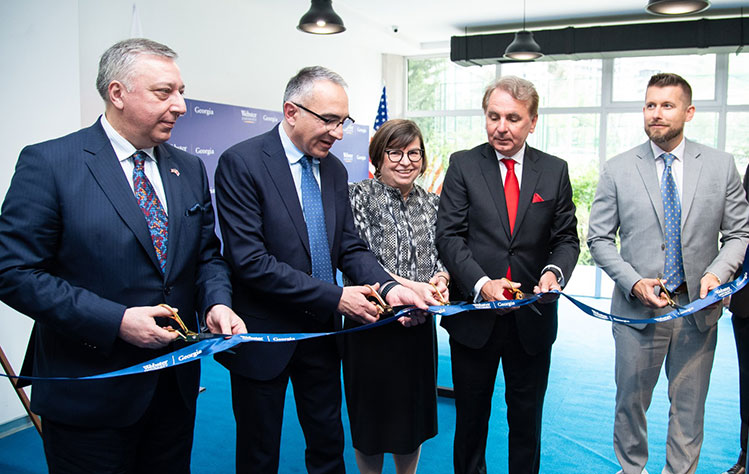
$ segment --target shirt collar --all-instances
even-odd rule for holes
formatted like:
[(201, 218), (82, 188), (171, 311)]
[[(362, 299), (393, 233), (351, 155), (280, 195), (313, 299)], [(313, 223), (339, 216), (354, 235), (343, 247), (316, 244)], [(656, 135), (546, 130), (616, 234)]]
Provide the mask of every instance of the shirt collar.
[(520, 150), (512, 156), (505, 156), (500, 153), (496, 150), (494, 150), (496, 155), (497, 159), (500, 160), (507, 158), (514, 160), (518, 164), (522, 166), (524, 157), (525, 150), (527, 145), (528, 144), (524, 143)]
[[(284, 151), (288, 161), (290, 165), (298, 163), (304, 155), (302, 151), (297, 148), (288, 136), (282, 124), (278, 128), (279, 134)], [(318, 161), (319, 159), (312, 157), (312, 159)]]
[[(126, 139), (119, 134), (107, 120), (105, 115), (102, 113), (100, 122), (110, 142), (119, 161), (121, 162), (128, 159), (138, 150)], [(140, 150), (147, 154), (150, 159), (156, 162), (154, 147), (150, 147)]]
[(651, 139), (650, 142), (653, 153), (654, 158), (658, 159), (662, 154), (667, 153), (673, 154), (676, 160), (683, 161), (684, 154), (685, 150), (685, 139), (683, 136), (681, 142), (671, 152), (667, 152), (663, 150), (655, 143)]

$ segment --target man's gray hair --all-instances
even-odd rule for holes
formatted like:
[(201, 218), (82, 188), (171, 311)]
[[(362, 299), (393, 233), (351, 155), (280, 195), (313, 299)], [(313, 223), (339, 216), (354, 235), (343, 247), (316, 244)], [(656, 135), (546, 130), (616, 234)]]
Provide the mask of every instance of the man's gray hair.
[(503, 76), (487, 87), (482, 102), (482, 107), (485, 114), (487, 110), (489, 99), (493, 91), (497, 89), (505, 91), (513, 98), (518, 101), (527, 102), (530, 118), (534, 117), (538, 114), (539, 96), (532, 82), (516, 76)]
[(294, 76), (288, 81), (282, 101), (287, 102), (299, 101), (306, 96), (311, 90), (315, 82), (321, 80), (328, 80), (346, 89), (347, 85), (340, 75), (322, 66), (312, 66), (303, 68)]
[(167, 46), (145, 38), (131, 38), (117, 43), (106, 50), (101, 57), (96, 83), (97, 90), (103, 99), (108, 103), (108, 88), (110, 83), (115, 80), (123, 83), (127, 89), (131, 90), (135, 59), (142, 54), (154, 55), (173, 59), (177, 59), (177, 53)]

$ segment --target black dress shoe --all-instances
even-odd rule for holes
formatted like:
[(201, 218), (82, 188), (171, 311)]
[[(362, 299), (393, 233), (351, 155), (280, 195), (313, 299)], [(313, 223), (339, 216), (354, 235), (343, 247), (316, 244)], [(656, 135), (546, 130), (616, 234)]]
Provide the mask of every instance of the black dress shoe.
[(729, 469), (722, 474), (744, 474), (746, 473), (745, 468), (744, 466), (738, 463), (737, 463)]

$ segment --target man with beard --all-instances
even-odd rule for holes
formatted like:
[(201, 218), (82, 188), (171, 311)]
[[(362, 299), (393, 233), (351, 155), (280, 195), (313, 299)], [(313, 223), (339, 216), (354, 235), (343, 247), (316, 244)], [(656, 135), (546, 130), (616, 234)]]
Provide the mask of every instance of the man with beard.
[[(683, 126), (695, 113), (689, 84), (676, 74), (659, 73), (650, 78), (643, 107), (645, 130), (649, 141), (607, 161), (602, 170), (595, 199), (591, 209), (588, 242), (594, 260), (616, 283), (612, 298), (611, 312), (620, 316), (639, 319), (658, 316), (671, 311), (671, 301), (683, 306), (698, 298), (704, 298), (709, 291), (730, 279), (742, 261), (749, 237), (749, 209), (732, 155), (684, 139)], [(704, 407), (716, 344), (717, 322), (723, 308), (718, 303), (688, 316), (656, 324), (613, 324), (613, 333), (616, 351), (615, 377), (617, 386), (614, 429), (614, 449), (624, 474), (644, 473), (648, 455), (646, 412), (664, 360), (668, 386), (670, 409), (664, 473), (682, 474), (696, 472), (703, 436)], [(617, 250), (616, 239), (617, 231), (621, 241), (621, 250)]]

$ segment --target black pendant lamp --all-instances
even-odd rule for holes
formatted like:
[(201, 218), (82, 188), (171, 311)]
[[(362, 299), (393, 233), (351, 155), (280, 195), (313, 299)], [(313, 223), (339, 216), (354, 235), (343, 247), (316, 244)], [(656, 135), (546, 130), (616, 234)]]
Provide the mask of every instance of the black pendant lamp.
[(646, 9), (649, 13), (657, 15), (668, 16), (684, 15), (696, 13), (703, 11), (710, 6), (710, 2), (707, 0), (649, 0)]
[(334, 34), (344, 32), (346, 29), (340, 16), (336, 14), (332, 7), (332, 0), (311, 0), (311, 7), (301, 18), (297, 27), (301, 31), (313, 34)]
[(538, 59), (543, 56), (541, 48), (535, 40), (532, 33), (525, 29), (526, 19), (525, 0), (523, 1), (523, 29), (515, 33), (515, 36), (513, 40), (507, 47), (503, 56), (510, 59), (526, 61)]

